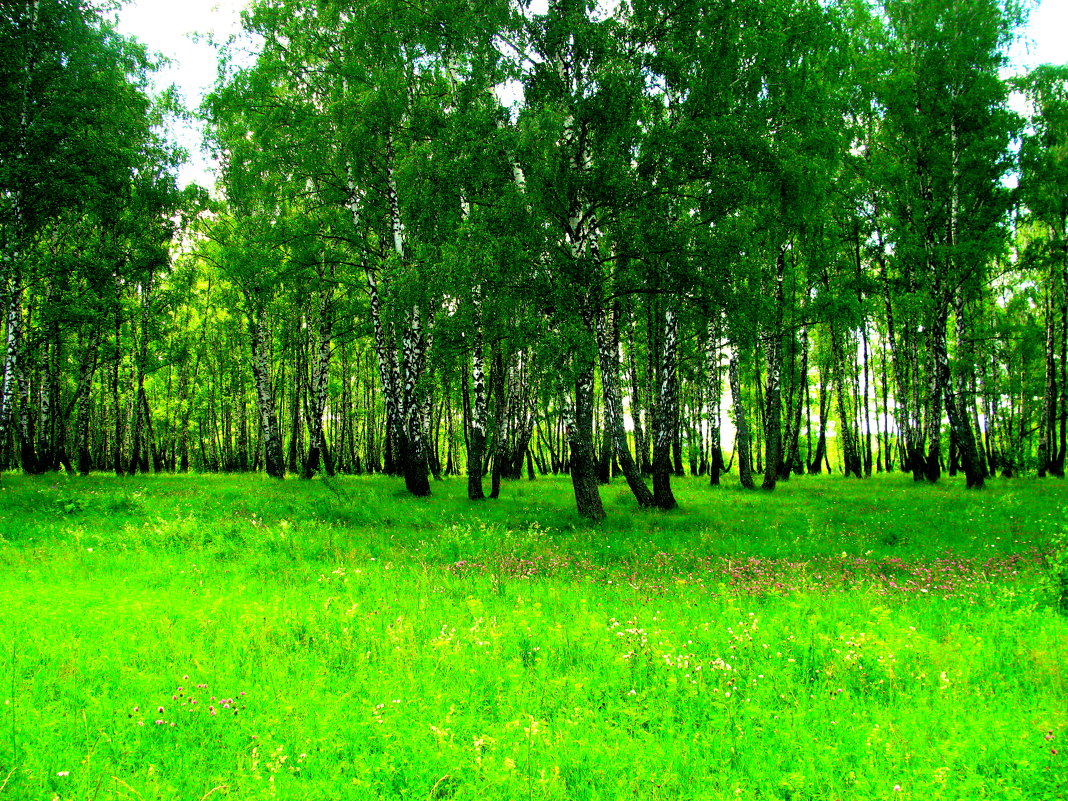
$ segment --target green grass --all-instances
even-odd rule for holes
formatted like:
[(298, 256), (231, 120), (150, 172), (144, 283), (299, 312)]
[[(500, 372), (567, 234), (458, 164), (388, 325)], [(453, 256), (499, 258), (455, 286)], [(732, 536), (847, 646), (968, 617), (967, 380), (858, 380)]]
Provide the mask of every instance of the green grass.
[(0, 503), (0, 799), (616, 799), (1056, 799), (1068, 796), (1068, 619), (1059, 614), (1042, 555), (1065, 522), (1068, 489), (1059, 481), (995, 481), (984, 493), (967, 493), (954, 481), (921, 487), (899, 475), (858, 482), (837, 478), (793, 479), (771, 495), (678, 481), (679, 512), (637, 512), (621, 480), (602, 491), (610, 518), (598, 527), (577, 519), (565, 478), (506, 484), (500, 501), (469, 504), (463, 479), (435, 484), (432, 499), (409, 499), (399, 482), (376, 477), (275, 483), (258, 476), (4, 477)]

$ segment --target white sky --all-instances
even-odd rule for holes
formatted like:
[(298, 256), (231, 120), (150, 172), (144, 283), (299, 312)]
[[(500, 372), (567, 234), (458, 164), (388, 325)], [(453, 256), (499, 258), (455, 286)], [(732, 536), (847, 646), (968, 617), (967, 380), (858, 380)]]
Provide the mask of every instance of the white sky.
[[(209, 40), (224, 42), (240, 28), (240, 10), (246, 6), (248, 0), (131, 0), (119, 14), (119, 30), (145, 43), (149, 49), (169, 59), (172, 63), (157, 75), (157, 86), (176, 85), (190, 108), (196, 108), (215, 80), (217, 54)], [(1041, 0), (1021, 38), (1010, 54), (1016, 71), (1021, 72), (1042, 63), (1068, 63), (1068, 0)], [(200, 149), (200, 131), (198, 125), (181, 125), (176, 138), (190, 152), (190, 162), (180, 172), (180, 183), (198, 182), (208, 187), (212, 182), (211, 165)]]
[[(176, 85), (188, 107), (195, 110), (215, 81), (217, 73), (217, 52), (211, 41), (223, 43), (240, 30), (240, 12), (247, 4), (247, 0), (132, 0), (118, 14), (118, 28), (122, 33), (136, 37), (153, 52), (165, 57), (170, 63), (157, 74), (155, 84), (161, 87)], [(201, 151), (201, 128), (197, 123), (180, 123), (175, 138), (189, 153), (190, 161), (179, 171), (180, 184), (195, 182), (210, 188), (213, 181), (210, 161)]]

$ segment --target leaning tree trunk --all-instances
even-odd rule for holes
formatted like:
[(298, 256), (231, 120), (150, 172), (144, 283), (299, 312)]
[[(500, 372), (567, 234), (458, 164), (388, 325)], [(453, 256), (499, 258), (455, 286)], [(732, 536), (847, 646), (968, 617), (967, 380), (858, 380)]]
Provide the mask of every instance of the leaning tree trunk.
[(656, 401), (656, 411), (653, 423), (653, 502), (656, 507), (666, 510), (675, 509), (678, 505), (671, 489), (670, 480), (672, 470), (671, 451), (679, 418), (679, 400), (677, 355), (678, 345), (678, 329), (675, 311), (669, 306), (664, 312), (664, 337), (662, 345), (658, 393)]
[(610, 314), (603, 304), (597, 315), (597, 337), (605, 407), (605, 424), (612, 443), (616, 459), (639, 506), (646, 508), (654, 505), (654, 497), (645, 484), (638, 467), (633, 458), (627, 441), (619, 379), (619, 332), (617, 322), (617, 310)]

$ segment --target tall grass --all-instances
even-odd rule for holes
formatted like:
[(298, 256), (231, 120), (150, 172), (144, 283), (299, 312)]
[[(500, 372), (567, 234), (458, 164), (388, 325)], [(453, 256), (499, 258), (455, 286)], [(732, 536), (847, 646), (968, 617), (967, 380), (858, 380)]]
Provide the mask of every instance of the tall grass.
[(566, 480), (508, 484), (500, 501), (471, 505), (460, 480), (436, 483), (431, 499), (408, 499), (396, 483), (379, 477), (276, 483), (254, 476), (35, 478), (8, 476), (0, 493), (0, 799), (346, 799), (351, 798), (558, 799), (1056, 799), (1068, 793), (1064, 745), (1068, 745), (1068, 623), (1058, 611), (1043, 555), (1064, 522), (1065, 491), (1059, 482), (996, 482), (987, 493), (967, 493), (951, 483), (921, 488), (899, 475), (859, 483), (830, 478), (793, 480), (770, 495), (680, 481), (678, 513), (638, 512), (621, 483), (604, 489), (609, 520), (591, 527), (574, 516)]

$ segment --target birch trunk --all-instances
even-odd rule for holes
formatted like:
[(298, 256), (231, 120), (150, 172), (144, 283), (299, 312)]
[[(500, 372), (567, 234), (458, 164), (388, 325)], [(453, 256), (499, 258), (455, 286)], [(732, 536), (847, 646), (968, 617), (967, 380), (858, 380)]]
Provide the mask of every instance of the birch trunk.
[(613, 447), (616, 459), (634, 496), (641, 507), (646, 508), (654, 505), (654, 497), (645, 484), (638, 467), (633, 458), (627, 441), (619, 379), (619, 331), (617, 323), (617, 314), (609, 312), (602, 303), (597, 316), (597, 333), (599, 357), (605, 406), (606, 427)]
[(605, 514), (599, 493), (593, 438), (592, 434), (594, 403), (594, 364), (590, 364), (580, 371), (575, 383), (575, 406), (572, 414), (570, 409), (564, 412), (568, 439), (571, 452), (571, 477), (578, 515), (594, 521), (604, 520)]
[(90, 447), (90, 433), (91, 389), (97, 361), (100, 337), (100, 328), (94, 325), (90, 333), (88, 343), (80, 366), (76, 405), (76, 429), (75, 433), (77, 466), (79, 473), (84, 476), (88, 475), (92, 466)]
[(1038, 476), (1043, 478), (1054, 462), (1054, 445), (1056, 434), (1058, 396), (1057, 375), (1055, 357), (1056, 347), (1054, 305), (1054, 273), (1051, 265), (1045, 296), (1045, 386), (1043, 400), (1043, 413), (1038, 455)]
[(471, 405), (467, 468), (468, 480), (468, 496), (470, 500), (481, 500), (485, 498), (482, 482), (488, 419), (488, 391), (485, 370), (484, 349), (482, 323), (482, 287), (480, 283), (472, 289), (472, 300), (474, 314), (472, 336), (472, 391), (474, 395)]
[(142, 286), (140, 332), (140, 337), (137, 348), (136, 365), (136, 378), (130, 472), (149, 472), (150, 453), (151, 445), (145, 442), (145, 432), (148, 407), (144, 384), (147, 369), (152, 287), (152, 276), (150, 272)]
[[(17, 188), (13, 195), (13, 220), (12, 227), (13, 246), (10, 254), (0, 253), (0, 280), (5, 286), (7, 298), (5, 356), (0, 384), (0, 443), (4, 443), (12, 416), (14, 395), (17, 387), (24, 399), (20, 411), (20, 434), (23, 469), (33, 471), (37, 466), (32, 441), (27, 442), (29, 424), (27, 403), (29, 393), (23, 354), (22, 263), (28, 243), (28, 236), (21, 192)], [(30, 84), (37, 52), (31, 51), (22, 68), (21, 106), (16, 148), (16, 158), (19, 163), (25, 162), (28, 153), (29, 137)], [(29, 8), (28, 41), (33, 42), (39, 14), (39, 0), (33, 0)], [(27, 456), (31, 462), (27, 469)]]
[(264, 450), (265, 470), (269, 476), (280, 479), (284, 478), (285, 468), (281, 438), (276, 417), (276, 397), (271, 381), (271, 333), (266, 311), (262, 309), (254, 309), (254, 318), (250, 322), (252, 341), (252, 363), (255, 386), (261, 438)]
[(722, 374), (721, 370), (718, 326), (710, 320), (707, 327), (707, 339), (705, 347), (706, 366), (709, 378), (709, 465), (709, 486), (718, 486), (724, 466), (721, 441)]
[(774, 296), (775, 308), (775, 319), (771, 333), (768, 351), (768, 374), (765, 395), (766, 400), (765, 427), (765, 466), (762, 490), (775, 490), (782, 458), (782, 413), (781, 390), (782, 353), (785, 263), (785, 249), (780, 248), (777, 259), (776, 284)]
[[(383, 394), (386, 417), (385, 446), (385, 462), (386, 472), (400, 472), (409, 478), (408, 457), (409, 448), (405, 431), (406, 412), (401, 384), (400, 369), (394, 348), (388, 337), (384, 318), (382, 297), (378, 269), (365, 260), (364, 269), (367, 285), (373, 332), (374, 347)], [(402, 233), (399, 227), (399, 210), (395, 209), (397, 203), (395, 187), (391, 180), (389, 192), (390, 216), (394, 247), (403, 256), (403, 244)], [(360, 231), (360, 199), (354, 184), (350, 178), (349, 185), (349, 208), (355, 230)], [(369, 447), (372, 439), (369, 435), (368, 439)]]
[(322, 284), (318, 294), (318, 323), (316, 357), (311, 383), (310, 401), (308, 410), (309, 446), (302, 473), (304, 478), (311, 478), (320, 468), (321, 463), (325, 466), (327, 475), (332, 475), (333, 471), (326, 449), (324, 429), (324, 417), (327, 399), (331, 358), (334, 306), (333, 267), (328, 274), (319, 276)]
[(678, 366), (677, 362), (678, 334), (677, 319), (673, 308), (668, 307), (664, 313), (664, 334), (661, 359), (661, 367), (655, 418), (653, 422), (654, 453), (653, 458), (653, 489), (654, 505), (661, 509), (668, 510), (678, 507), (670, 483), (672, 468), (671, 453), (679, 416)]
[[(970, 418), (959, 394), (954, 392), (954, 382), (950, 367), (946, 342), (947, 330), (947, 311), (943, 303), (943, 310), (939, 314), (932, 336), (932, 345), (939, 375), (939, 380), (945, 395), (945, 406), (960, 460), (966, 476), (966, 486), (970, 489), (981, 489), (985, 486), (984, 471), (980, 461), (974, 433), (971, 426)], [(963, 315), (963, 308), (958, 308), (958, 315)]]
[(746, 489), (755, 489), (752, 468), (751, 437), (742, 398), (737, 355), (733, 355), (729, 363), (729, 380), (732, 396), (736, 434), (736, 447), (739, 477), (741, 486)]

